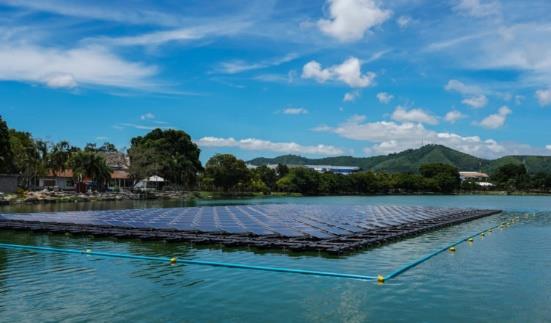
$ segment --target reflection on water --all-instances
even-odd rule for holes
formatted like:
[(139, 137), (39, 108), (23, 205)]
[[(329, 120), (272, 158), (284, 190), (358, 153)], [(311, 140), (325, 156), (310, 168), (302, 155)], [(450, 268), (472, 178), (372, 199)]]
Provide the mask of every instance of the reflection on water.
[(0, 242), (105, 251), (219, 261), (365, 274), (384, 274), (445, 244), (496, 224), (510, 217), (524, 214), (513, 210), (546, 210), (531, 218), (521, 217), (520, 223), (504, 230), (497, 230), (483, 238), (477, 238), (472, 245), (462, 243), (455, 254), (443, 253), (381, 286), (371, 282), (321, 277), (186, 265), (173, 266), (132, 259), (103, 258), (94, 256), (40, 253), (0, 249), (0, 321), (138, 321), (257, 321), (261, 322), (302, 321), (343, 321), (352, 322), (375, 321), (482, 321), (486, 322), (551, 321), (551, 227), (550, 198), (544, 197), (407, 197), (342, 197), (240, 200), (239, 203), (266, 203), (281, 202), (308, 203), (373, 203), (500, 208), (510, 210), (502, 214), (481, 219), (344, 257), (330, 258), (295, 253), (290, 256), (281, 252), (254, 252), (244, 249), (210, 248), (195, 248), (183, 243), (146, 242), (23, 232), (0, 231)]

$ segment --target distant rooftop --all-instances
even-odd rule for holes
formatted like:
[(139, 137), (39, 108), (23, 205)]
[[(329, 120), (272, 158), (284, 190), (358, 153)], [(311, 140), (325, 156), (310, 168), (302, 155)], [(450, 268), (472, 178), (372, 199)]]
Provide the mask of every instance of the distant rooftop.
[(482, 172), (468, 171), (460, 171), (459, 173), (461, 178), (487, 178), (490, 176), (487, 174)]

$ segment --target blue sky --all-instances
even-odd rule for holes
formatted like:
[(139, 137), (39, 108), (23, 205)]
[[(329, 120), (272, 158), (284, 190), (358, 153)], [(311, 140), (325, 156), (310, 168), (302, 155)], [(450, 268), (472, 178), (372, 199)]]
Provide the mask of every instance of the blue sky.
[(35, 137), (53, 141), (66, 139), (77, 145), (93, 142), (111, 141), (119, 147), (127, 147), (131, 138), (156, 127), (181, 129), (189, 133), (202, 150), (202, 161), (217, 152), (229, 152), (245, 159), (291, 153), (313, 157), (341, 155), (368, 156), (395, 152), (429, 143), (443, 144), (478, 156), (492, 158), (510, 154), (551, 154), (550, 122), (551, 118), (551, 8), (550, 1), (460, 0), (438, 1), (408, 0), (382, 1), (364, 0), (278, 1), (124, 1), (0, 0), (0, 113), (13, 128), (32, 132)]

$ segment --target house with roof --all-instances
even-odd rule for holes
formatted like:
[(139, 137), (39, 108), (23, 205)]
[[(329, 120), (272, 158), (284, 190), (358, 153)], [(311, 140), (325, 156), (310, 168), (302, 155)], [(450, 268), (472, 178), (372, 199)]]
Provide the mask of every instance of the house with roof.
[(47, 175), (39, 178), (39, 185), (38, 183), (39, 188), (43, 188), (52, 189), (57, 188), (61, 190), (75, 190), (76, 188), (72, 169), (66, 169), (68, 170), (59, 171), (55, 172), (49, 171)]
[(485, 188), (489, 188), (495, 186), (493, 183), (489, 182), (489, 180), (490, 176), (487, 174), (482, 172), (470, 171), (460, 171), (459, 173), (461, 181), (464, 182), (472, 182), (481, 187)]
[[(129, 189), (133, 187), (134, 181), (131, 177), (128, 171), (129, 166), (129, 162), (128, 158), (125, 154), (117, 152), (100, 153), (105, 158), (107, 166), (112, 170), (111, 175), (111, 179), (108, 184), (107, 188), (110, 190), (119, 189)], [(48, 175), (39, 178), (39, 188), (54, 189), (58, 189), (68, 191), (73, 191), (77, 190), (73, 172), (70, 168), (66, 170), (54, 172), (49, 171)], [(92, 180), (84, 177), (83, 182), (87, 185), (92, 185)]]

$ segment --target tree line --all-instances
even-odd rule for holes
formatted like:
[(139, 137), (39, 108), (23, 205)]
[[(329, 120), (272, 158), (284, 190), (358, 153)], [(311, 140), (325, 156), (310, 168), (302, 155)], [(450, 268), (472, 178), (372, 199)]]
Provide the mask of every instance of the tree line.
[(274, 168), (270, 168), (264, 165), (249, 170), (244, 162), (229, 154), (218, 154), (211, 158), (206, 164), (204, 173), (200, 177), (200, 185), (202, 189), (210, 191), (218, 191), (227, 193), (238, 192), (261, 192), (266, 193), (275, 192), (298, 193), (306, 195), (337, 194), (370, 194), (432, 192), (451, 193), (459, 189), (460, 185), (460, 178), (456, 167), (444, 164), (428, 164), (421, 167), (418, 174), (406, 174), (399, 173), (393, 174), (381, 172), (361, 172), (345, 175), (327, 172), (321, 173), (306, 167), (290, 167), (280, 164)]
[(94, 144), (88, 144), (82, 149), (72, 145), (67, 140), (54, 143), (33, 138), (30, 133), (10, 129), (0, 115), (0, 174), (19, 174), (19, 186), (25, 189), (29, 189), (37, 186), (38, 178), (44, 176), (51, 175), (55, 176), (69, 169), (73, 171), (73, 176), (77, 183), (82, 182), (85, 177), (94, 181), (100, 190), (105, 188), (111, 176), (111, 171), (101, 153), (117, 151), (113, 144), (106, 143), (98, 147)]
[[(462, 183), (457, 169), (451, 165), (437, 163), (421, 165), (416, 173), (392, 173), (363, 171), (347, 175), (328, 173), (321, 173), (305, 167), (289, 167), (281, 164), (274, 168), (263, 166), (249, 169), (244, 161), (230, 154), (218, 154), (209, 159), (204, 167), (199, 160), (200, 150), (188, 134), (183, 131), (171, 129), (166, 130), (156, 129), (145, 135), (132, 138), (130, 147), (127, 152), (130, 162), (129, 174), (137, 180), (157, 175), (169, 181), (168, 189), (181, 190), (200, 190), (218, 192), (227, 194), (257, 192), (268, 194), (272, 192), (298, 193), (308, 195), (333, 194), (381, 194), (430, 192), (447, 194), (459, 191), (472, 191), (482, 189), (474, 182), (466, 181)], [(105, 162), (104, 153), (118, 152), (114, 144), (106, 143), (100, 146), (90, 143), (81, 148), (72, 145), (66, 141), (51, 143), (33, 138), (30, 133), (9, 129), (0, 116), (0, 173), (18, 173), (21, 187), (32, 188), (39, 176), (59, 173), (70, 168), (77, 183), (87, 177), (92, 179), (100, 190), (105, 188), (110, 178), (111, 171)], [(496, 184), (495, 189), (511, 191), (551, 191), (551, 174), (528, 174), (524, 165), (508, 164), (499, 168), (491, 177), (492, 183)]]

